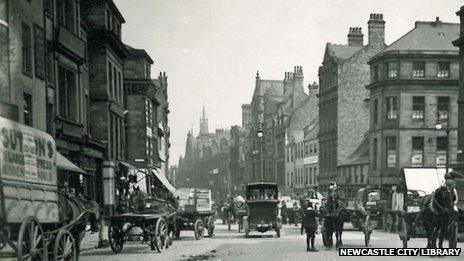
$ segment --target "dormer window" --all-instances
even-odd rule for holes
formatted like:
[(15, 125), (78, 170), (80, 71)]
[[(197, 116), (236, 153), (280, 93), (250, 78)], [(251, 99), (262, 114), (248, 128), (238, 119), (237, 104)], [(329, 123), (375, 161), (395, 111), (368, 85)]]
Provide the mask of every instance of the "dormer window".
[(423, 61), (415, 61), (414, 60), (413, 65), (412, 77), (417, 78), (424, 78), (425, 76), (425, 62)]
[(74, 15), (75, 13), (73, 1), (67, 0), (58, 0), (57, 3), (57, 10), (58, 24), (59, 24), (65, 28), (72, 32), (75, 32), (75, 17)]

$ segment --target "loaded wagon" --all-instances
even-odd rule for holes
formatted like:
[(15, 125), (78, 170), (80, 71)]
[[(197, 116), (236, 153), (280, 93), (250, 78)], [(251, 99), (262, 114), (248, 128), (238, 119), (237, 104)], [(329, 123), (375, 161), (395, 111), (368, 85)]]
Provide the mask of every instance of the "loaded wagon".
[(175, 235), (176, 239), (180, 239), (180, 234), (182, 230), (189, 230), (194, 232), (195, 239), (200, 240), (204, 235), (204, 231), (206, 227), (209, 238), (214, 236), (214, 221), (215, 212), (212, 208), (211, 190), (207, 189), (191, 188), (180, 188), (177, 192), (179, 199), (179, 211), (176, 217), (176, 226)]
[(86, 199), (78, 193), (70, 192), (65, 184), (58, 185), (57, 167), (71, 171), (82, 171), (56, 151), (55, 140), (49, 135), (36, 129), (0, 117), (0, 258), (9, 257), (15, 257), (19, 260), (43, 260), (49, 258), (56, 260), (60, 259), (77, 260), (79, 253), (79, 244), (89, 222), (93, 221), (92, 225), (95, 230), (99, 212), (98, 205), (94, 202)]
[(279, 206), (278, 193), (278, 189), (277, 184), (270, 182), (256, 182), (247, 184), (246, 191), (246, 202), (248, 210), (248, 215), (243, 218), (243, 226), (245, 233), (245, 237), (249, 237), (249, 233), (253, 230), (263, 233), (274, 229), (278, 238), (280, 234), (282, 226), (282, 219)]

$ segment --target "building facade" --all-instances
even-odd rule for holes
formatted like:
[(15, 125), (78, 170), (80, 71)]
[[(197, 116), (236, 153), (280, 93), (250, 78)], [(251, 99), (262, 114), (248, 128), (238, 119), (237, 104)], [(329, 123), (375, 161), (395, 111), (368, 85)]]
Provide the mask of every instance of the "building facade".
[[(369, 62), (371, 70), (371, 83), (366, 87), (370, 91), (371, 111), (370, 127), (369, 136), (371, 149), (370, 158), (370, 172), (369, 183), (379, 185), (397, 185), (401, 180), (401, 169), (407, 167), (420, 167), (444, 168), (447, 161), (447, 151), (449, 150), (449, 163), (456, 163), (457, 147), (459, 58), (457, 48), (450, 43), (459, 36), (459, 24), (445, 23), (437, 19), (433, 22), (427, 22), (417, 21), (413, 29), (376, 55)], [(438, 131), (435, 127), (437, 123), (442, 123), (443, 129)], [(449, 129), (449, 141), (445, 130)]]
[(464, 171), (464, 156), (463, 152), (464, 144), (464, 58), (463, 60), (464, 54), (464, 6), (462, 6), (456, 14), (460, 17), (460, 29), (459, 38), (453, 41), (454, 45), (459, 48), (459, 80), (458, 103), (458, 120), (457, 143), (457, 162), (458, 166), (454, 166), (460, 171)]
[(368, 44), (364, 46), (362, 30), (358, 27), (352, 27), (349, 31), (347, 45), (327, 44), (322, 65), (319, 69), (319, 83), (320, 87), (319, 98), (319, 146), (320, 150), (319, 157), (320, 170), (319, 181), (320, 189), (326, 191), (330, 182), (338, 179), (338, 165), (345, 160), (362, 141), (365, 133), (369, 127), (369, 111), (368, 100), (369, 94), (365, 87), (370, 81), (370, 69), (366, 62), (386, 46), (384, 42), (385, 22), (382, 14), (371, 14), (368, 23)]

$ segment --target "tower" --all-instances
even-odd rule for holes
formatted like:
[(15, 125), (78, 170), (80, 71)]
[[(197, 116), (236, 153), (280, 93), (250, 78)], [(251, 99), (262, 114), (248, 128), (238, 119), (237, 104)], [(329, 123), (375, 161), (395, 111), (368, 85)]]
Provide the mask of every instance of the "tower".
[(205, 135), (209, 133), (208, 123), (208, 119), (206, 118), (205, 107), (204, 105), (203, 107), (202, 118), (200, 120), (200, 135)]

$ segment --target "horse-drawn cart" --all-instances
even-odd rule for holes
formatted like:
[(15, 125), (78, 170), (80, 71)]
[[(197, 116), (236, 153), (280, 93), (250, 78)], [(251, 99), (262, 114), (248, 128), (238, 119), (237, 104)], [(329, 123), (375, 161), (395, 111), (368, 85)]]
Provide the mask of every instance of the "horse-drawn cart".
[(176, 218), (176, 228), (175, 235), (176, 239), (180, 239), (180, 232), (183, 230), (190, 230), (194, 232), (195, 239), (200, 240), (204, 235), (204, 230), (206, 227), (209, 237), (213, 237), (214, 233), (214, 220), (215, 212), (212, 208), (211, 190), (207, 189), (182, 188), (178, 190), (179, 202), (179, 212)]
[[(406, 196), (403, 211), (399, 214), (402, 221), (402, 231), (400, 231), (399, 236), (405, 248), (408, 246), (408, 241), (412, 238), (427, 238), (427, 226), (423, 225), (436, 217), (444, 216), (447, 221), (445, 225), (449, 234), (448, 238), (450, 247), (455, 247), (457, 238), (457, 221), (454, 216), (452, 209), (452, 201), (446, 199), (446, 203), (451, 205), (446, 207), (444, 203), (439, 204), (435, 196), (440, 193), (451, 193), (443, 186), (446, 169), (425, 168), (417, 169), (404, 168), (405, 192)], [(430, 211), (429, 217), (421, 216), (421, 210)], [(460, 183), (458, 189), (463, 185), (463, 183)], [(441, 234), (446, 231), (440, 231)], [(430, 242), (427, 243), (429, 247)]]
[[(76, 260), (79, 254), (80, 241), (88, 223), (92, 220), (95, 229), (96, 221), (99, 217), (97, 207), (88, 202), (77, 193), (71, 194), (64, 188), (58, 188), (57, 166), (62, 167), (63, 160), (78, 169), (57, 152), (54, 139), (49, 135), (33, 128), (2, 118), (0, 118), (0, 221), (0, 259), (7, 257), (15, 257), (19, 260), (43, 260), (49, 258), (56, 260)], [(94, 206), (87, 210), (86, 206)]]
[(168, 248), (172, 243), (172, 239), (169, 235), (173, 230), (174, 220), (176, 213), (163, 212), (158, 214), (150, 213), (128, 213), (109, 217), (108, 220), (110, 224), (108, 231), (108, 236), (111, 249), (114, 253), (118, 253), (122, 251), (125, 242), (129, 236), (134, 236), (134, 234), (130, 234), (133, 228), (138, 228), (142, 231), (137, 235), (142, 238), (141, 242), (149, 245), (151, 249), (160, 252), (165, 248)]

